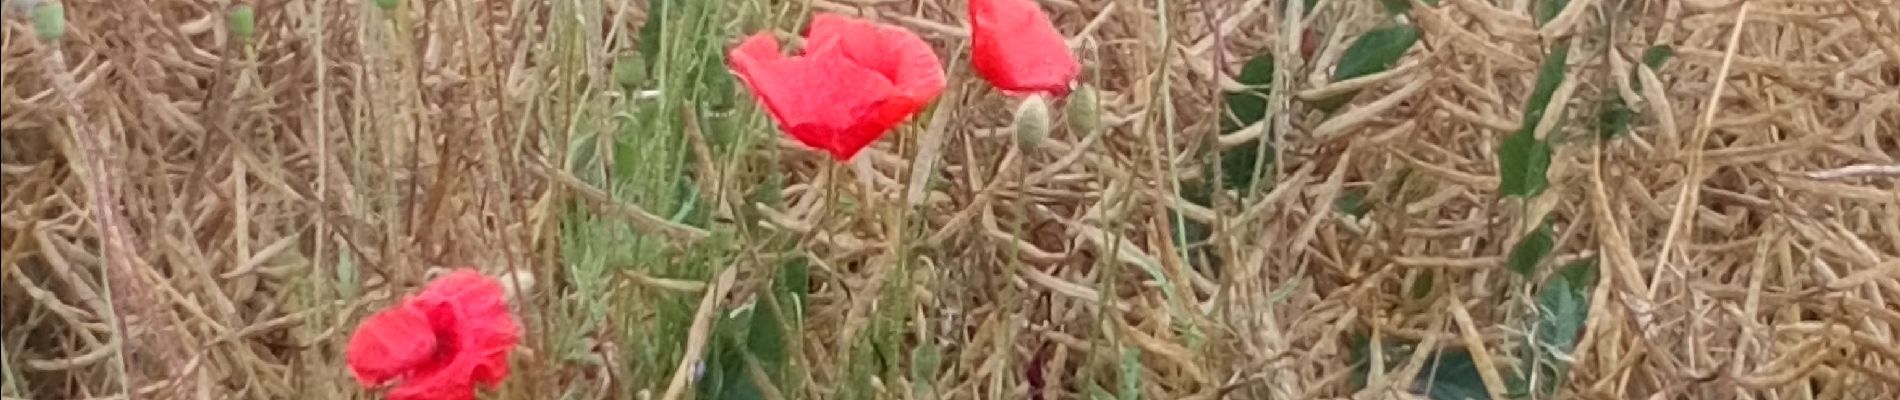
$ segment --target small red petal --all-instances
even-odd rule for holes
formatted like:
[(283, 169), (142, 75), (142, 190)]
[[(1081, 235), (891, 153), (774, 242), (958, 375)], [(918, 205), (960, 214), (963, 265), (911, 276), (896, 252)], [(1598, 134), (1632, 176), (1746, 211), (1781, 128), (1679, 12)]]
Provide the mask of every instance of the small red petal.
[(1071, 84), (1079, 73), (1080, 67), (1061, 34), (1040, 7), (1030, 0), (969, 0), (968, 7), (971, 28), (972, 62), (976, 73), (1007, 94), (1020, 96), (1039, 93), (1057, 97), (1066, 95)]
[(427, 315), (415, 308), (401, 305), (379, 312), (366, 319), (354, 333), (346, 352), (346, 361), (359, 382), (366, 387), (376, 387), (408, 374), (413, 369), (428, 362), (437, 349), (437, 341)]

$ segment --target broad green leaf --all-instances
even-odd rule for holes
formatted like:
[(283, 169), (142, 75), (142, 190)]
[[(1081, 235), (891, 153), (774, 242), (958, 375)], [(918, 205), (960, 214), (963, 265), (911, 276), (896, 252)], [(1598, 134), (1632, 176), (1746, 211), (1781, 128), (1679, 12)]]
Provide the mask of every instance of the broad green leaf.
[(1538, 123), (1547, 112), (1555, 92), (1562, 84), (1566, 77), (1567, 61), (1570, 45), (1567, 39), (1552, 47), (1542, 65), (1531, 96), (1526, 107), (1522, 131), (1529, 131), (1534, 130)]
[(1643, 64), (1654, 70), (1660, 70), (1665, 62), (1672, 57), (1674, 53), (1672, 47), (1665, 45), (1655, 45), (1645, 50), (1643, 57)]
[[(1382, 72), (1392, 67), (1418, 40), (1420, 33), (1418, 29), (1408, 24), (1395, 23), (1371, 31), (1358, 38), (1342, 55), (1339, 64), (1333, 74), (1332, 81), (1336, 82)], [(1330, 113), (1352, 100), (1358, 92), (1354, 91), (1329, 98), (1318, 100), (1312, 103), (1315, 109)]]
[[(1423, 394), (1434, 400), (1490, 399), (1471, 354), (1463, 350), (1442, 350), (1427, 359), (1430, 364), (1421, 369), (1411, 389), (1412, 393)], [(1350, 380), (1351, 388), (1364, 389), (1370, 372), (1371, 342), (1369, 335), (1363, 332), (1352, 335), (1348, 351), (1353, 364)], [(1385, 364), (1382, 368), (1387, 371), (1392, 371), (1410, 357), (1415, 345), (1411, 343), (1381, 343)]]
[(1543, 26), (1560, 13), (1567, 5), (1571, 1), (1567, 0), (1540, 0), (1537, 4), (1537, 21), (1539, 26)]
[(743, 341), (757, 313), (755, 308), (752, 312), (742, 312), (727, 318), (722, 318), (715, 323), (714, 330), (704, 363), (703, 375), (697, 381), (697, 388), (701, 398), (725, 400), (754, 400), (763, 398), (762, 392), (746, 372), (747, 347)]
[(1272, 92), (1271, 84), (1276, 68), (1275, 61), (1271, 53), (1263, 53), (1249, 60), (1243, 67), (1239, 75), (1233, 78), (1245, 88), (1238, 90), (1225, 92), (1223, 96), (1227, 112), (1221, 122), (1221, 134), (1228, 134), (1246, 127), (1263, 119), (1267, 115), (1268, 100)]
[(1552, 156), (1552, 150), (1546, 142), (1537, 139), (1527, 131), (1523, 131), (1506, 139), (1499, 147), (1500, 177), (1499, 191), (1501, 196), (1535, 197), (1548, 187), (1548, 179), (1546, 175)]
[[(1267, 115), (1268, 101), (1272, 92), (1271, 84), (1275, 70), (1275, 61), (1270, 53), (1262, 53), (1248, 61), (1235, 79), (1246, 88), (1227, 92), (1223, 95), (1227, 111), (1221, 120), (1221, 134), (1230, 134), (1264, 120)], [(1261, 139), (1270, 136), (1263, 134), (1254, 139), (1220, 152), (1223, 189), (1239, 191), (1243, 197), (1253, 189), (1257, 171), (1265, 171), (1264, 166), (1273, 163), (1273, 154)]]
[[(1597, 260), (1593, 257), (1568, 264), (1543, 287), (1538, 297), (1534, 333), (1535, 342), (1525, 348), (1529, 354), (1522, 358), (1527, 360), (1512, 383), (1511, 390), (1516, 397), (1535, 395), (1547, 398), (1560, 386), (1567, 375), (1571, 364), (1570, 357), (1583, 333), (1588, 320), (1591, 288), (1596, 280)], [(1533, 368), (1526, 374), (1524, 368)]]
[(1448, 350), (1436, 355), (1435, 365), (1420, 371), (1420, 377), (1414, 382), (1413, 393), (1423, 393), (1429, 398), (1435, 400), (1466, 400), (1487, 399), (1491, 398), (1472, 356), (1467, 350)]
[(1546, 114), (1555, 92), (1565, 78), (1565, 71), (1570, 45), (1566, 40), (1553, 47), (1543, 63), (1533, 92), (1528, 102), (1520, 130), (1501, 144), (1499, 149), (1500, 195), (1505, 196), (1533, 197), (1541, 193), (1548, 186), (1547, 175), (1552, 150), (1547, 140), (1536, 138), (1536, 127)]
[(1508, 257), (1508, 267), (1521, 276), (1528, 277), (1534, 276), (1537, 265), (1548, 256), (1554, 245), (1554, 235), (1551, 225), (1547, 223), (1529, 233), (1514, 246)]
[[(1270, 166), (1276, 161), (1271, 142), (1264, 140), (1268, 135), (1262, 135), (1221, 152), (1221, 172), (1223, 187), (1238, 192), (1242, 199), (1254, 192), (1257, 183), (1256, 176), (1269, 174), (1272, 170)], [(1269, 175), (1261, 178), (1271, 178)]]
[[(645, 56), (649, 62), (658, 60), (662, 52), (662, 37), (667, 20), (672, 19), (668, 16), (674, 8), (671, 0), (653, 0), (649, 2), (648, 17), (639, 30), (638, 45), (638, 54)], [(650, 64), (648, 68), (653, 68)], [(648, 76), (652, 76), (649, 71)]]

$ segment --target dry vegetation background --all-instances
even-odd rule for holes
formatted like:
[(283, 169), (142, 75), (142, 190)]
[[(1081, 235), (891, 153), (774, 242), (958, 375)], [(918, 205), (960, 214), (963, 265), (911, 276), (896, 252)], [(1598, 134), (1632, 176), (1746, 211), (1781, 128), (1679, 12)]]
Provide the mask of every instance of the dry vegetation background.
[[(961, 0), (676, 1), (662, 13), (646, 1), (405, 1), (392, 13), (365, 1), (256, 0), (255, 35), (241, 41), (224, 17), (235, 1), (65, 0), (66, 33), (57, 43), (37, 39), (26, 1), (9, 1), (4, 36), (4, 309), (5, 398), (366, 399), (341, 366), (341, 345), (358, 320), (444, 266), (470, 265), (529, 284), (516, 300), (528, 334), (499, 399), (606, 398), (1404, 398), (1466, 384), (1504, 394), (1521, 355), (1551, 287), (1563, 264), (1596, 271), (1572, 310), (1576, 347), (1544, 352), (1570, 366), (1555, 396), (1570, 398), (1879, 399), (1900, 386), (1900, 5), (1886, 0), (1680, 1), (1574, 0), (1540, 24), (1549, 2), (1460, 0), (1420, 3), (1403, 17), (1422, 37), (1388, 72), (1335, 83), (1330, 73), (1354, 39), (1389, 20), (1381, 1), (1325, 1), (1306, 19), (1276, 1), (1041, 0), (1080, 50), (1101, 103), (1098, 134), (1059, 126), (1044, 143), (1020, 149), (1007, 131), (1013, 107), (967, 71)], [(791, 33), (811, 10), (857, 14), (914, 29), (938, 47), (952, 82), (935, 109), (845, 166), (781, 139), (724, 71), (719, 54), (741, 34), (772, 27)], [(1553, 147), (1547, 192), (1527, 198), (1500, 196), (1499, 144), (1527, 123)], [(1209, 185), (1205, 165), (1262, 137), (1275, 158), (1256, 187), (1194, 201), (1184, 188)], [(1244, 63), (1264, 53), (1276, 58), (1269, 117), (1215, 138)], [(1545, 54), (1563, 37), (1574, 43), (1547, 118), (1523, 120)], [(1528, 277), (1510, 272), (1507, 257), (1548, 220), (1552, 252)], [(1640, 110), (1629, 135), (1600, 141), (1593, 127), (1607, 95)], [(1310, 101), (1348, 87), (1363, 90), (1335, 116), (1313, 110)], [(1661, 44), (1676, 55), (1658, 69), (1635, 68), (1645, 50)], [(1303, 60), (1298, 32), (1315, 31), (1319, 52)], [(739, 315), (770, 312), (783, 323), (746, 323)], [(1445, 353), (1363, 345), (1365, 338)], [(1177, 240), (1190, 225), (1203, 239)]]

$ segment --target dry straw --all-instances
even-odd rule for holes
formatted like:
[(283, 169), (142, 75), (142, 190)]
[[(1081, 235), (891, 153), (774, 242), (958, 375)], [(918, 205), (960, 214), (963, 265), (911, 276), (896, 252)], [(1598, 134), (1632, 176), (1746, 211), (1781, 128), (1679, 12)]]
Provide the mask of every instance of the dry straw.
[[(1900, 9), (1891, 1), (1571, 1), (1550, 24), (1533, 25), (1529, 1), (1410, 2), (1422, 40), (1390, 71), (1336, 83), (1327, 81), (1350, 41), (1387, 18), (1378, 1), (1323, 1), (1309, 17), (1261, 0), (1168, 2), (1041, 0), (1086, 53), (1095, 123), (1051, 123), (1079, 115), (1055, 101), (1046, 136), (1014, 151), (1010, 105), (957, 67), (932, 120), (864, 152), (861, 167), (836, 170), (784, 141), (785, 207), (744, 204), (736, 191), (716, 206), (722, 217), (759, 211), (764, 229), (808, 237), (798, 250), (816, 260), (799, 375), (809, 393), (772, 393), (787, 398), (827, 398), (852, 377), (833, 367), (852, 355), (848, 340), (879, 318), (908, 314), (907, 340), (943, 344), (943, 370), (930, 382), (876, 380), (876, 397), (965, 398), (1085, 397), (1083, 379), (1110, 386), (1123, 374), (1140, 379), (1145, 398), (1410, 398), (1434, 378), (1430, 353), (1375, 352), (1366, 390), (1354, 390), (1349, 351), (1355, 335), (1470, 351), (1494, 399), (1509, 383), (1535, 283), (1504, 270), (1505, 255), (1536, 220), (1556, 221), (1555, 263), (1595, 257), (1601, 269), (1562, 398), (1886, 398), (1900, 387), (1900, 83)], [(532, 270), (536, 293), (559, 291), (556, 217), (573, 201), (683, 246), (715, 235), (621, 202), (544, 161), (566, 152), (565, 134), (513, 135), (547, 106), (534, 100), (564, 89), (544, 67), (536, 33), (552, 19), (540, 3), (416, 2), (384, 11), (340, 1), (258, 2), (247, 36), (231, 33), (222, 4), (68, 1), (63, 34), (43, 41), (24, 12), (8, 10), (4, 47), (4, 308), (0, 314), (8, 377), (43, 398), (139, 398), (354, 398), (337, 354), (361, 310), (445, 263)], [(707, 283), (630, 274), (627, 283), (698, 296), (687, 353), (647, 394), (684, 399), (713, 317), (756, 288), (756, 276), (728, 272)], [(1201, 153), (1259, 138), (1273, 144), (1272, 186), (1203, 204), (1175, 190), (1204, 180)], [(949, 55), (964, 36), (960, 1), (814, 0), (781, 6), (868, 15), (916, 29)], [(1530, 201), (1498, 200), (1497, 144), (1527, 122), (1557, 141), (1548, 193)], [(1259, 53), (1277, 56), (1271, 117), (1217, 139), (1220, 88), (1231, 89), (1240, 64)], [(534, 398), (585, 385), (613, 386), (612, 374), (581, 372), (534, 348), (507, 398)], [(1561, 37), (1575, 44), (1556, 113), (1541, 121), (1519, 121), (1547, 46)], [(1624, 139), (1593, 140), (1597, 99), (1619, 96), (1642, 115)], [(711, 192), (753, 187), (703, 150), (688, 158)], [(611, 91), (610, 52), (587, 50), (591, 79), (580, 91)], [(1357, 90), (1356, 100), (1331, 117), (1305, 111), (1304, 101)], [(1650, 45), (1670, 45), (1678, 56), (1660, 71), (1633, 67)], [(911, 309), (892, 311), (875, 292), (900, 284), (915, 288)], [(1177, 219), (1210, 226), (1205, 244), (1177, 243)], [(826, 214), (828, 191), (875, 208)], [(1294, 37), (1310, 26), (1323, 45), (1309, 62)], [(1370, 207), (1361, 217), (1339, 211), (1340, 199), (1363, 194)], [(610, 1), (617, 22), (644, 14), (636, 2)]]

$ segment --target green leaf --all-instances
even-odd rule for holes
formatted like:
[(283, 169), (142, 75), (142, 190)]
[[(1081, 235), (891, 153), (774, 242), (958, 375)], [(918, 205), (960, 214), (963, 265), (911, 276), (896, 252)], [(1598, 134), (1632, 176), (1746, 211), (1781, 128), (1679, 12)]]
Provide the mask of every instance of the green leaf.
[(1548, 179), (1546, 175), (1552, 156), (1552, 150), (1546, 142), (1536, 139), (1529, 131), (1522, 131), (1504, 140), (1499, 149), (1500, 175), (1499, 193), (1504, 196), (1532, 197), (1542, 193), (1548, 186)]
[[(1276, 66), (1272, 54), (1264, 53), (1249, 60), (1235, 79), (1242, 85), (1243, 89), (1224, 93), (1226, 112), (1221, 120), (1221, 131), (1222, 135), (1231, 134), (1266, 119), (1272, 89), (1271, 85)], [(1273, 163), (1273, 154), (1269, 151), (1261, 151), (1268, 145), (1260, 140), (1270, 135), (1262, 134), (1251, 140), (1220, 151), (1223, 189), (1239, 191), (1243, 197), (1254, 188), (1256, 171), (1265, 171), (1264, 166)]]
[(1534, 276), (1537, 265), (1548, 256), (1554, 245), (1554, 235), (1551, 225), (1546, 223), (1522, 238), (1513, 248), (1508, 257), (1508, 265), (1511, 270), (1522, 276), (1529, 277)]
[(1571, 364), (1569, 356), (1575, 349), (1589, 318), (1590, 293), (1596, 279), (1597, 259), (1593, 257), (1569, 263), (1544, 286), (1538, 297), (1534, 343), (1527, 347), (1528, 354), (1510, 390), (1518, 397), (1534, 394), (1544, 397), (1550, 396), (1562, 384)]
[(936, 398), (932, 383), (936, 381), (939, 373), (941, 361), (941, 351), (937, 343), (926, 340), (911, 351), (911, 374), (910, 378), (914, 386), (914, 398)]
[(1537, 11), (1537, 22), (1540, 27), (1547, 23), (1561, 12), (1568, 4), (1570, 0), (1542, 0), (1538, 2)]
[(640, 55), (644, 55), (648, 61), (658, 61), (660, 45), (659, 38), (667, 26), (667, 13), (673, 10), (673, 2), (669, 0), (652, 0), (646, 7), (646, 23), (640, 24)]
[(1428, 398), (1435, 400), (1457, 400), (1490, 399), (1489, 393), (1482, 379), (1477, 366), (1470, 352), (1465, 350), (1449, 350), (1438, 354), (1433, 366), (1421, 371), (1419, 379), (1414, 382), (1413, 393), (1423, 392)]
[(1271, 53), (1262, 53), (1247, 62), (1234, 80), (1245, 88), (1238, 90), (1225, 92), (1223, 96), (1227, 112), (1221, 123), (1221, 134), (1229, 134), (1251, 125), (1263, 119), (1267, 115), (1268, 101), (1272, 92), (1271, 84), (1277, 66)]
[(1424, 299), (1430, 294), (1434, 286), (1435, 274), (1431, 271), (1427, 270), (1422, 272), (1415, 280), (1410, 290), (1410, 296), (1414, 299)]
[[(1418, 41), (1420, 33), (1418, 29), (1408, 24), (1398, 23), (1378, 28), (1363, 35), (1344, 51), (1331, 80), (1336, 82), (1373, 74), (1388, 70)], [(1312, 102), (1315, 109), (1330, 113), (1352, 100), (1358, 91), (1355, 91)]]
[(1624, 100), (1620, 95), (1612, 91), (1605, 94), (1604, 98), (1600, 103), (1600, 109), (1596, 126), (1599, 139), (1606, 140), (1614, 139), (1627, 133), (1637, 114)]
[[(1388, 14), (1392, 16), (1407, 15), (1412, 9), (1412, 3), (1408, 0), (1381, 0)], [(1426, 5), (1436, 6), (1439, 4), (1439, 0), (1422, 0)]]
[(1335, 202), (1335, 209), (1339, 212), (1357, 217), (1362, 217), (1370, 210), (1370, 206), (1366, 201), (1366, 197), (1368, 193), (1368, 189), (1358, 188), (1348, 190), (1342, 194)]
[(763, 398), (763, 393), (746, 372), (748, 349), (744, 339), (751, 330), (752, 323), (760, 313), (755, 309), (725, 318), (716, 321), (704, 367), (704, 375), (699, 379), (697, 387), (701, 398), (727, 400), (754, 400)]
[[(1421, 369), (1412, 389), (1412, 393), (1421, 393), (1434, 400), (1490, 399), (1471, 354), (1464, 350), (1441, 350), (1427, 359), (1431, 364)], [(1348, 351), (1353, 364), (1352, 375), (1349, 382), (1355, 390), (1365, 388), (1370, 371), (1371, 343), (1369, 335), (1362, 332), (1353, 334)], [(1385, 364), (1383, 370), (1390, 371), (1409, 358), (1415, 347), (1413, 343), (1381, 343)]]
[(1546, 174), (1551, 160), (1551, 149), (1548, 141), (1537, 138), (1536, 127), (1547, 112), (1555, 92), (1565, 78), (1565, 70), (1570, 46), (1567, 40), (1553, 47), (1543, 63), (1532, 95), (1527, 105), (1520, 130), (1501, 144), (1499, 149), (1500, 195), (1508, 196), (1533, 197), (1541, 193), (1548, 185)]
[(1643, 64), (1654, 70), (1660, 70), (1665, 62), (1671, 58), (1674, 53), (1672, 47), (1665, 45), (1655, 45), (1645, 50), (1643, 57)]
[(1547, 112), (1555, 92), (1562, 84), (1566, 77), (1567, 60), (1570, 46), (1568, 40), (1560, 42), (1551, 49), (1541, 67), (1532, 95), (1527, 104), (1523, 121), (1522, 131), (1533, 131), (1539, 122)]

